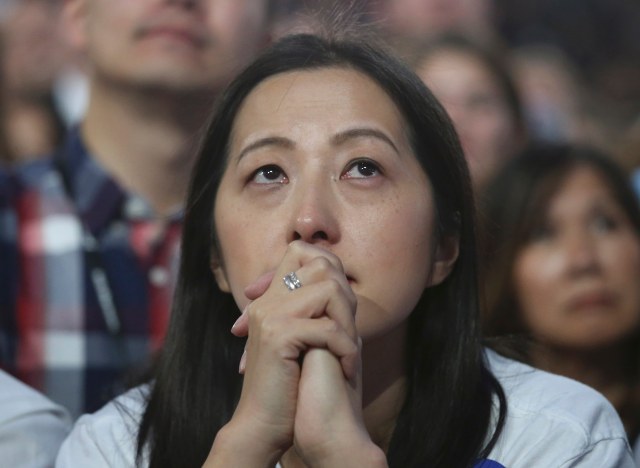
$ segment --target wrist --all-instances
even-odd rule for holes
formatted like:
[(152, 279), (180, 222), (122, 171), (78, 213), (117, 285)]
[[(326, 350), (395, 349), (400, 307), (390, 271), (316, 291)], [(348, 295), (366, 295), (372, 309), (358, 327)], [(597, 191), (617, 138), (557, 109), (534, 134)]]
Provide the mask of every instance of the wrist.
[(378, 446), (371, 442), (367, 446), (360, 449), (358, 453), (358, 460), (353, 462), (349, 461), (351, 450), (345, 451), (339, 459), (337, 457), (333, 465), (325, 465), (336, 467), (353, 468), (365, 466), (371, 468), (388, 468), (387, 458), (385, 452)]
[(250, 431), (244, 431), (243, 428), (236, 427), (230, 422), (221, 429), (216, 436), (210, 452), (202, 468), (230, 467), (257, 468), (272, 468), (279, 460), (284, 450), (275, 448), (251, 436)]
[(342, 451), (341, 449), (328, 451), (323, 455), (318, 455), (310, 459), (305, 461), (308, 465), (317, 468), (359, 468), (365, 466), (369, 468), (388, 468), (386, 456), (383, 450), (372, 442), (358, 446), (346, 446)]

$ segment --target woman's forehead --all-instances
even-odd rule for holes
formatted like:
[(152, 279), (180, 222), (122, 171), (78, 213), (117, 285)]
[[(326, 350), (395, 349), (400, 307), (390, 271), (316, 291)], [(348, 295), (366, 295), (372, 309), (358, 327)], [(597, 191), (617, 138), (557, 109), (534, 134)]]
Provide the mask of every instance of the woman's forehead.
[(339, 67), (329, 67), (316, 69), (292, 71), (271, 76), (256, 86), (243, 103), (235, 119), (232, 132), (231, 145), (237, 144), (275, 132), (279, 134), (295, 135), (297, 131), (311, 126), (331, 132), (337, 133), (350, 126), (371, 126), (378, 127), (403, 144), (408, 144), (405, 129), (405, 120), (395, 103), (378, 83), (363, 73), (349, 68)]
[(241, 117), (244, 109), (250, 106), (252, 112), (260, 111), (273, 114), (293, 108), (297, 108), (304, 112), (331, 106), (336, 114), (343, 113), (348, 110), (369, 113), (374, 111), (377, 118), (383, 115), (392, 118), (402, 118), (399, 109), (383, 88), (372, 78), (362, 72), (347, 67), (325, 67), (324, 68), (297, 70), (274, 75), (264, 80), (251, 91), (244, 101), (236, 120)]

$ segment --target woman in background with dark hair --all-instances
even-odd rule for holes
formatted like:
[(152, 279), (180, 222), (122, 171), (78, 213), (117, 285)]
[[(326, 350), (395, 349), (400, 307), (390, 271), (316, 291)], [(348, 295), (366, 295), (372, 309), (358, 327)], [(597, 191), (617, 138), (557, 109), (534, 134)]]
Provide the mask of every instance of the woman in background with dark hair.
[(239, 75), (224, 94), (209, 125), (195, 167), (185, 215), (180, 273), (170, 329), (153, 381), (126, 394), (97, 413), (80, 419), (58, 458), (58, 466), (247, 467), (349, 466), (436, 467), (574, 465), (576, 460), (598, 466), (632, 466), (622, 426), (607, 402), (590, 389), (503, 358), (482, 347), (479, 333), (473, 207), (464, 157), (452, 126), (439, 104), (411, 71), (371, 44), (301, 35), (282, 39)]
[(481, 276), (486, 286), (486, 329), (490, 336), (526, 336), (524, 358), (536, 367), (573, 378), (594, 387), (606, 396), (619, 412), (631, 441), (635, 440), (640, 432), (640, 214), (635, 195), (624, 173), (606, 156), (588, 148), (565, 145), (535, 146), (508, 163), (486, 189), (483, 211), (483, 272)]

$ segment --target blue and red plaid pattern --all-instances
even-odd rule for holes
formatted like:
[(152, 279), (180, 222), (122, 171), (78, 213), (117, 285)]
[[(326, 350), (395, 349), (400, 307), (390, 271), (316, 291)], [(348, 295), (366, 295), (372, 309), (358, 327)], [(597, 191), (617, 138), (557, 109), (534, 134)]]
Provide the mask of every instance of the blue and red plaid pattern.
[[(23, 165), (9, 174), (0, 174), (0, 360), (2, 367), (64, 406), (74, 415), (96, 410), (122, 388), (123, 379), (131, 369), (142, 366), (162, 343), (168, 320), (177, 263), (182, 214), (160, 220), (142, 199), (124, 192), (87, 153), (78, 131), (74, 129), (57, 157), (63, 162), (71, 196), (67, 192), (59, 166), (53, 159)], [(84, 247), (87, 231), (97, 242), (99, 255), (121, 326), (119, 334), (109, 330), (90, 275)]]

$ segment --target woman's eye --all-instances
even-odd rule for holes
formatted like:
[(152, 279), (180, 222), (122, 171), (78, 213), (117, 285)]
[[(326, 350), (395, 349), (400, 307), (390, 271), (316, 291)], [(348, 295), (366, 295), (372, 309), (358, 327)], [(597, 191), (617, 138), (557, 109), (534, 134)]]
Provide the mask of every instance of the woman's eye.
[(530, 243), (548, 242), (552, 240), (556, 233), (553, 228), (547, 225), (540, 225), (531, 230), (528, 237)]
[(378, 175), (380, 171), (378, 166), (373, 162), (369, 160), (360, 160), (351, 164), (346, 172), (345, 171), (344, 177), (349, 179), (358, 178), (367, 178), (372, 177)]
[(287, 179), (284, 173), (281, 168), (275, 165), (267, 165), (262, 167), (261, 167), (254, 172), (251, 181), (258, 184), (271, 184), (286, 183)]
[(609, 232), (615, 229), (617, 225), (616, 221), (612, 218), (608, 216), (600, 215), (592, 220), (592, 226), (599, 232)]

